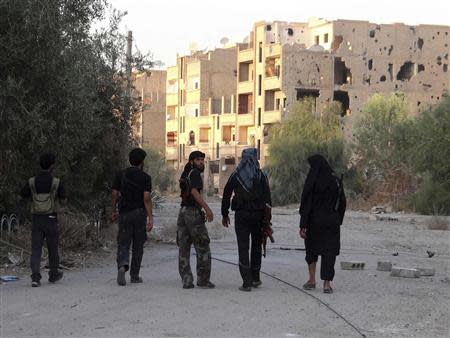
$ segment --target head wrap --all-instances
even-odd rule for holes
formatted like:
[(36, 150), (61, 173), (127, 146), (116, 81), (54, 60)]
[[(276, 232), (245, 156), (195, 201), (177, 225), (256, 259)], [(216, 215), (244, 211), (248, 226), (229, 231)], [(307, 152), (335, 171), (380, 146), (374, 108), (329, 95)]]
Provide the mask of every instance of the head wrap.
[(257, 152), (256, 148), (248, 148), (243, 150), (242, 154), (242, 158), (238, 166), (235, 171), (237, 179), (244, 189), (248, 192), (252, 189), (255, 179), (259, 180), (260, 176), (260, 170), (259, 163), (257, 159)]
[(205, 153), (204, 153), (200, 151), (196, 150), (197, 151), (192, 151), (189, 156), (189, 161), (194, 160), (198, 158), (205, 158)]

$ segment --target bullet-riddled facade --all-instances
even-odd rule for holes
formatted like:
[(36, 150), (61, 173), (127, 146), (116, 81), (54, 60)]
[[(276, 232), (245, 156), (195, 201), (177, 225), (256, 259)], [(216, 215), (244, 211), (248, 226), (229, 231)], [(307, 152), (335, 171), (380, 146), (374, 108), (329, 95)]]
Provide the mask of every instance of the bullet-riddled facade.
[(263, 165), (269, 159), (268, 146), (270, 138), (270, 128), (287, 116), (294, 102), (305, 97), (315, 97), (318, 105), (335, 100), (342, 103), (342, 117), (346, 132), (350, 134), (354, 119), (361, 111), (368, 98), (375, 93), (389, 93), (400, 91), (406, 94), (412, 114), (417, 114), (428, 105), (438, 103), (443, 94), (449, 90), (450, 77), (448, 70), (449, 38), (450, 27), (429, 25), (409, 26), (402, 24), (379, 25), (363, 21), (338, 20), (334, 21), (311, 19), (308, 23), (268, 22), (257, 22), (246, 43), (238, 44), (238, 88), (237, 93), (238, 109), (237, 130), (254, 134), (254, 144), (260, 151), (260, 159)]

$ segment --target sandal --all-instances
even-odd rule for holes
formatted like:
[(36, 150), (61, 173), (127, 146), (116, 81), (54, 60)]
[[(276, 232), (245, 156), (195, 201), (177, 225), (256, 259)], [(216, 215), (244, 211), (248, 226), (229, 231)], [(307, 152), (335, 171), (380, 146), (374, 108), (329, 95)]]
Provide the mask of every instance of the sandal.
[(314, 283), (312, 283), (308, 281), (309, 282), (307, 282), (303, 285), (303, 289), (306, 290), (311, 290), (316, 288), (316, 284)]
[(332, 294), (333, 292), (333, 291), (332, 287), (327, 287), (329, 288), (324, 288), (323, 291), (325, 294)]

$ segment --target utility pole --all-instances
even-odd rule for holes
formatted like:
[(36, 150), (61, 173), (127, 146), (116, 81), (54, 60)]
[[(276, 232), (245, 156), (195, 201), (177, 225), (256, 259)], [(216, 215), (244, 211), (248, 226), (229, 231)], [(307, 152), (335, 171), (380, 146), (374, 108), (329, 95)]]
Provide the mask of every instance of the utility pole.
[(130, 118), (131, 93), (131, 71), (132, 49), (132, 31), (128, 31), (127, 42), (126, 63), (126, 77), (127, 85), (126, 83), (125, 104), (125, 117), (127, 122), (129, 122)]

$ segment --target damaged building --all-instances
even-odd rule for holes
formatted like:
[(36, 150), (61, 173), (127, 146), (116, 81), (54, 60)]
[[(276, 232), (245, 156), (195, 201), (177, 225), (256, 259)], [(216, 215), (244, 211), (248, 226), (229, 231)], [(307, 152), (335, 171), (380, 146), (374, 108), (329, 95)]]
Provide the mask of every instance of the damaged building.
[[(405, 93), (410, 107), (409, 111), (413, 114), (417, 114), (428, 105), (438, 103), (443, 94), (449, 91), (449, 82), (448, 63), (450, 27), (431, 25), (410, 26), (403, 24), (387, 24), (379, 25), (365, 21), (341, 20), (330, 21), (312, 18), (308, 23), (270, 22), (257, 22), (246, 43), (238, 45), (238, 99), (243, 95), (254, 95), (253, 110), (247, 113), (254, 115), (254, 124), (247, 128), (254, 128), (256, 141), (263, 164), (269, 159), (268, 144), (271, 126), (286, 117), (294, 102), (306, 97), (314, 97), (317, 109), (323, 104), (334, 100), (341, 103), (341, 115), (346, 134), (349, 135), (355, 118), (360, 112), (370, 96), (376, 93), (389, 94), (396, 91)], [(249, 68), (251, 77), (246, 76)], [(236, 130), (240, 130), (239, 123)], [(250, 86), (247, 81), (253, 82)], [(249, 90), (252, 86), (254, 91)]]
[[(429, 105), (438, 103), (444, 93), (449, 91), (450, 76), (448, 70), (449, 38), (450, 26), (425, 25), (411, 26), (403, 24), (376, 24), (365, 21), (341, 20), (330, 21), (312, 18), (306, 23), (298, 23), (277, 21), (271, 22), (257, 22), (244, 42), (236, 44), (234, 57), (223, 60), (228, 76), (234, 70), (233, 84), (228, 80), (221, 85), (219, 92), (209, 98), (208, 111), (191, 120), (192, 126), (186, 127), (182, 113), (173, 128), (181, 129), (185, 138), (191, 131), (206, 143), (210, 160), (219, 164), (219, 192), (240, 157), (242, 150), (247, 147), (256, 147), (261, 164), (265, 165), (270, 157), (268, 148), (271, 136), (271, 128), (289, 115), (289, 111), (295, 102), (306, 97), (313, 97), (316, 102), (316, 110), (328, 102), (337, 101), (341, 103), (341, 117), (346, 135), (350, 135), (353, 123), (370, 96), (376, 93), (388, 94), (398, 91), (406, 94), (411, 114), (417, 114)], [(172, 158), (182, 162), (186, 154), (182, 144), (178, 144), (178, 148)], [(213, 100), (220, 100), (221, 109), (214, 119), (206, 118), (205, 114), (213, 115)], [(185, 94), (178, 89), (174, 104)], [(183, 59), (178, 58), (178, 69), (167, 72), (178, 72)], [(189, 65), (192, 55), (183, 60)], [(168, 104), (168, 114), (175, 110)], [(223, 104), (229, 98), (230, 105)]]

